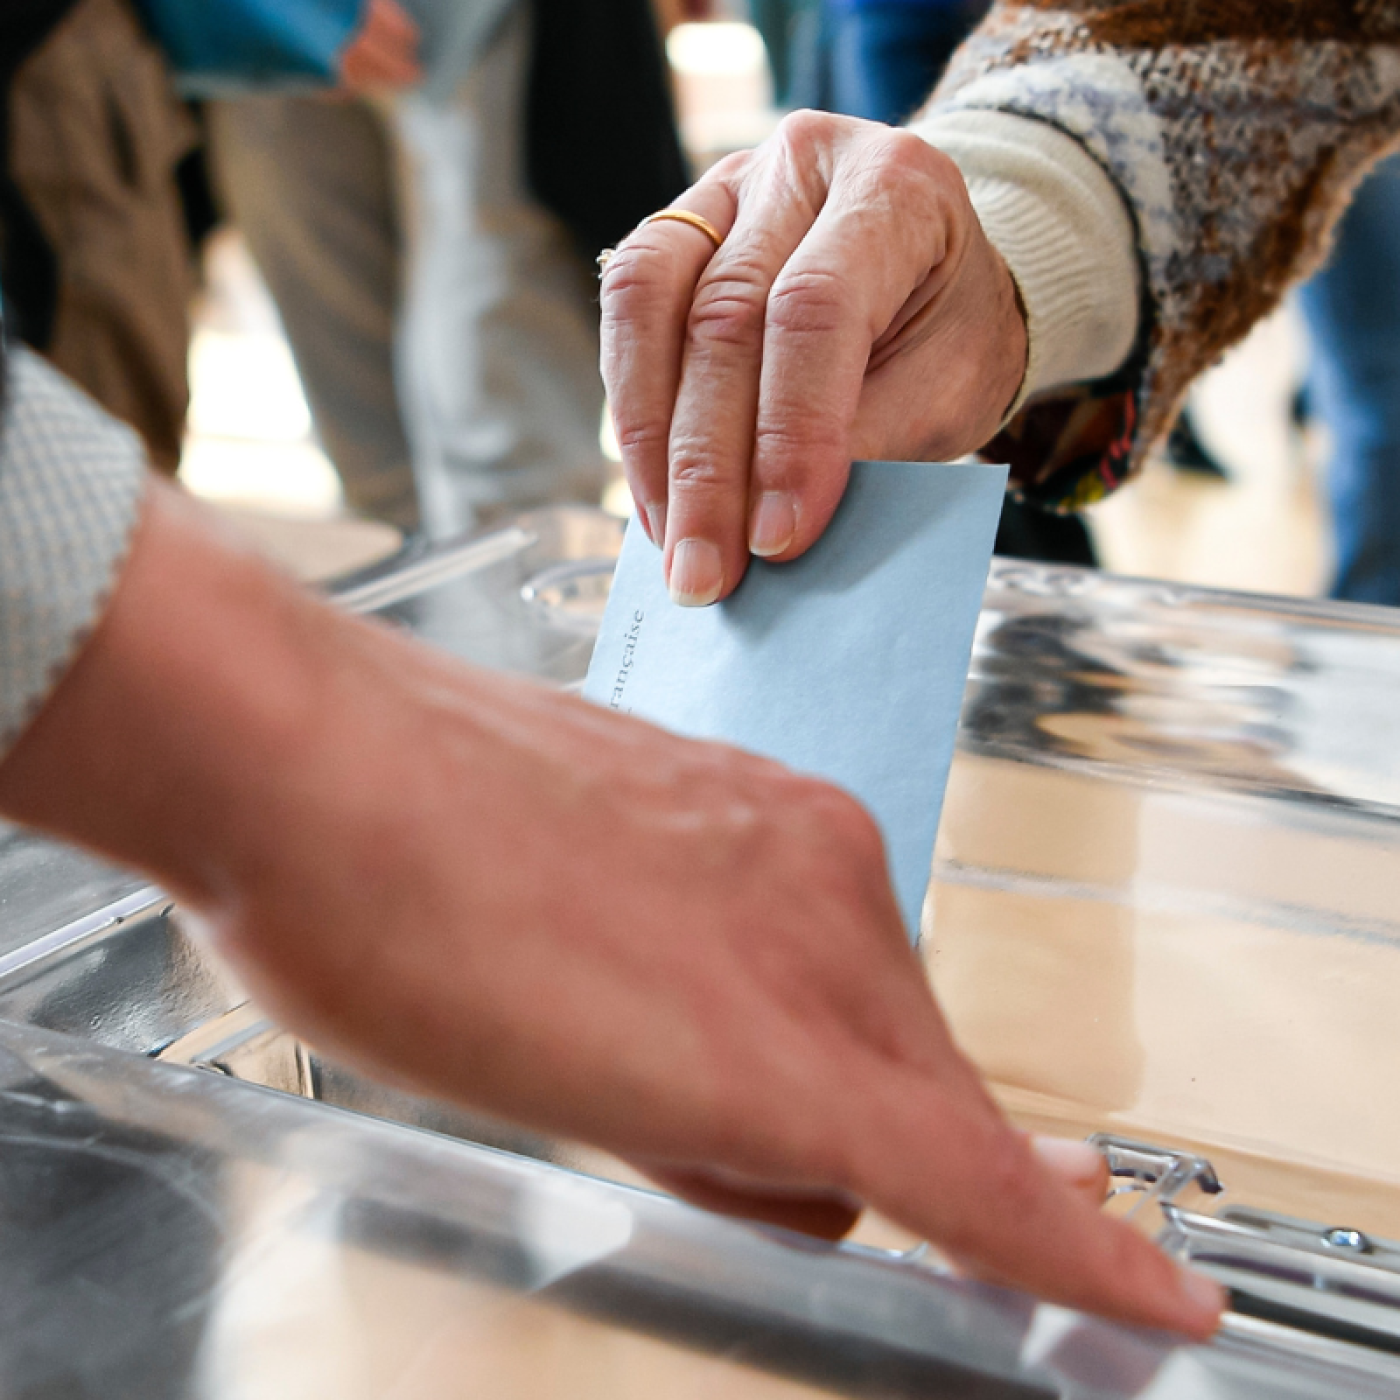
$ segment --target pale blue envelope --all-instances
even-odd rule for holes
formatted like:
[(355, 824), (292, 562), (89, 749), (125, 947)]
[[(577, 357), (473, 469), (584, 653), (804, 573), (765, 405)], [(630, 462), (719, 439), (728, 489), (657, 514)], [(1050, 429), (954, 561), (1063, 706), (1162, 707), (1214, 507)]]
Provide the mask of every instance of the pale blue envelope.
[(806, 556), (788, 565), (753, 561), (740, 587), (723, 603), (704, 609), (678, 608), (665, 593), (660, 555), (634, 519), (628, 530), (583, 694), (594, 702), (650, 719), (682, 734), (722, 740), (831, 780), (862, 800), (882, 829), (895, 891), (911, 936), (917, 934), (978, 613), (986, 581), (1008, 471), (1000, 465), (856, 463), (845, 497), (828, 531)]

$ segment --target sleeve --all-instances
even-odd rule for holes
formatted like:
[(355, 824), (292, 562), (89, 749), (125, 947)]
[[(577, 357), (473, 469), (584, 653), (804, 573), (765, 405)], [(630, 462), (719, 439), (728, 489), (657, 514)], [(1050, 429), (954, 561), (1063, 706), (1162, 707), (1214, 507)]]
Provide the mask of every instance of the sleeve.
[[(1070, 336), (1057, 347), (1042, 324), (1041, 355), (1020, 410), (985, 453), (1011, 463), (1015, 488), (1040, 504), (1067, 510), (1090, 504), (1120, 483), (1170, 427), (1190, 382), (1277, 304), (1285, 289), (1317, 266), (1352, 187), (1400, 135), (1400, 7), (1333, 0), (1203, 0), (1187, 7), (1170, 0), (1001, 0), (959, 53), (916, 130), (950, 132), (975, 203), (1007, 172), (1007, 160), (992, 148), (1005, 137), (1061, 166), (1057, 176), (1041, 161), (1061, 209), (1078, 208), (1079, 230), (1047, 215), (1037, 244), (1032, 199), (990, 232), (1022, 284), (1041, 285), (1029, 263), (1076, 268), (1075, 277), (1094, 276), (1090, 263), (1065, 251), (1064, 240), (1081, 239), (1102, 261), (1096, 290), (1070, 298), (1073, 310), (1120, 342), (1127, 320), (1136, 326), (1130, 349), (1114, 365)], [(1140, 300), (1130, 316), (1120, 262), (1104, 251), (1125, 246), (1121, 235), (1104, 236), (1112, 215), (1090, 162), (1114, 185), (1129, 224)], [(1013, 137), (1012, 117), (1024, 134), (1034, 125), (1053, 130), (1045, 139)], [(1064, 379), (1077, 358), (1078, 382)], [(1079, 149), (1066, 157), (1064, 137)]]
[(18, 348), (6, 357), (4, 420), (0, 432), (0, 758), (13, 743), (44, 702), (95, 627), (122, 567), (141, 509), (146, 479), (144, 452), (135, 434), (109, 417), (74, 386), (32, 353)]
[(194, 95), (211, 95), (261, 87), (286, 87), (289, 83), (326, 84), (336, 82), (341, 54), (358, 25), (366, 0), (137, 0), (146, 21), (167, 54), (182, 91)]
[(1134, 227), (1125, 200), (1107, 173), (1076, 140), (1051, 125), (1000, 111), (934, 113), (911, 128), (954, 160), (964, 176), (972, 204), (988, 237), (1009, 265), (1026, 314), (1029, 346), (1025, 378), (1007, 417), (1014, 417), (1030, 397), (1084, 380), (1095, 380), (1115, 372), (1126, 360), (1138, 338), (1140, 283)]

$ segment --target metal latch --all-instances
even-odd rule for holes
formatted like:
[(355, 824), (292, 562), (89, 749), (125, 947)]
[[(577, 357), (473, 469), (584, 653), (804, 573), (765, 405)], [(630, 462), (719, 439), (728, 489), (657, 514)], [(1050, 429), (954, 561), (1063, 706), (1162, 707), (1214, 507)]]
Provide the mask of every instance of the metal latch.
[(1152, 1211), (1160, 1214), (1156, 1241), (1170, 1254), (1217, 1279), (1229, 1290), (1232, 1309), (1237, 1314), (1400, 1355), (1400, 1247), (1347, 1225), (1323, 1225), (1236, 1205), (1208, 1212), (1200, 1207), (1225, 1190), (1210, 1163), (1203, 1157), (1102, 1134), (1090, 1139), (1105, 1155), (1114, 1184), (1109, 1207), (1128, 1218)]

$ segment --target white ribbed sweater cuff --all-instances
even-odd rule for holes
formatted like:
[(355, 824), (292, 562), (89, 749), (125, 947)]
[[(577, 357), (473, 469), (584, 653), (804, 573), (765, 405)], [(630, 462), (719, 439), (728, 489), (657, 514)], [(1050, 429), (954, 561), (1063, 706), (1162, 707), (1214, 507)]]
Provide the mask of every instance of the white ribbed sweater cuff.
[(1139, 274), (1133, 226), (1122, 196), (1108, 175), (1077, 141), (1054, 126), (997, 109), (934, 109), (912, 123), (910, 128), (955, 161), (966, 180), (971, 201), (989, 238), (1005, 260), (1019, 288), (1027, 314), (1029, 350), (1026, 375), (1008, 418), (1033, 394), (1059, 386), (1101, 378), (1120, 368), (1136, 343), (1139, 314)]
[(9, 353), (7, 395), (0, 441), (0, 757), (33, 718), (95, 627), (117, 579), (141, 511), (146, 485), (145, 450), (134, 432), (114, 420), (37, 355), (19, 347)]

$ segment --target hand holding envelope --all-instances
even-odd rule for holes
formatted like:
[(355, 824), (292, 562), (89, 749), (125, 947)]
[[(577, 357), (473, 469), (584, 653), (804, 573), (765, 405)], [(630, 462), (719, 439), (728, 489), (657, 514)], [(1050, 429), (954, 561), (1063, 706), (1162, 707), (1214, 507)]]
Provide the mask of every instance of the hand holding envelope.
[(708, 220), (722, 244), (675, 220), (643, 224), (614, 252), (602, 280), (603, 370), (629, 482), (676, 599), (700, 605), (729, 595), (755, 557), (793, 560), (819, 538), (843, 494), (849, 462), (858, 458), (951, 460), (990, 441), (1017, 394), (1027, 367), (1027, 333), (1013, 278), (979, 223), (956, 165), (915, 134), (878, 124), (809, 111), (790, 114), (767, 142), (714, 165), (675, 205)]

